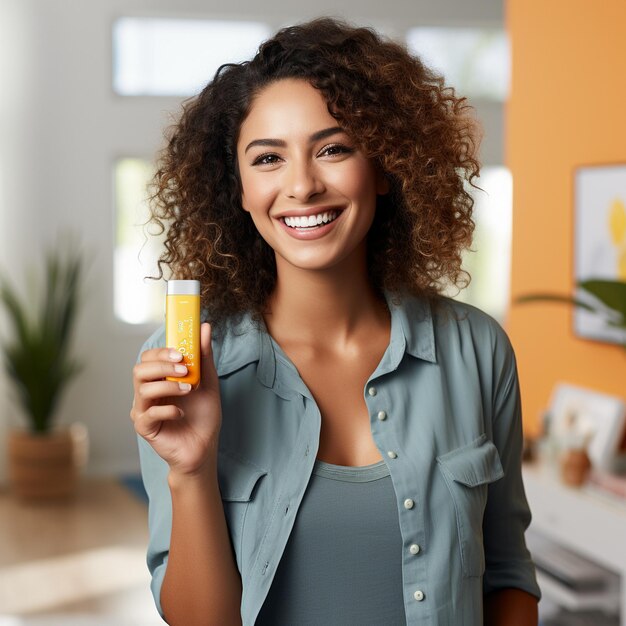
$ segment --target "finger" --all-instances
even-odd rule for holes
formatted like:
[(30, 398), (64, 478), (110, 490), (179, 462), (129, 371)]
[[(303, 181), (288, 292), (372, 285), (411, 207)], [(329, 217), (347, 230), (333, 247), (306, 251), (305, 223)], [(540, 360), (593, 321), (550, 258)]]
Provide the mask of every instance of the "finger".
[(191, 384), (173, 381), (160, 380), (153, 382), (145, 382), (138, 386), (135, 395), (135, 408), (137, 412), (141, 413), (147, 410), (148, 408), (156, 403), (155, 401), (171, 397), (183, 397), (187, 395), (191, 389)]
[(152, 405), (146, 408), (146, 410), (142, 412), (138, 411), (134, 406), (130, 413), (131, 419), (135, 424), (153, 420), (165, 420), (178, 419), (184, 415), (184, 410), (176, 404), (170, 404), (164, 405)]
[(181, 420), (184, 414), (182, 410), (175, 405), (154, 405), (134, 420), (135, 431), (141, 436), (148, 439), (157, 435), (162, 426), (163, 422)]
[(212, 352), (211, 337), (212, 329), (210, 324), (206, 322), (201, 324), (200, 340), (201, 346), (201, 357), (203, 361), (211, 357), (212, 357)]
[(160, 360), (161, 361), (149, 361), (136, 364), (133, 369), (133, 377), (136, 389), (142, 383), (163, 379), (169, 376), (177, 377), (186, 375), (188, 370), (184, 364)]
[(161, 347), (159, 348), (155, 348), (144, 351), (141, 355), (141, 362), (156, 361), (165, 361), (180, 362), (184, 356), (179, 351), (173, 348)]
[(200, 340), (201, 348), (201, 385), (205, 387), (214, 383), (217, 375), (215, 367), (211, 340), (212, 328), (210, 324), (205, 322), (201, 326)]

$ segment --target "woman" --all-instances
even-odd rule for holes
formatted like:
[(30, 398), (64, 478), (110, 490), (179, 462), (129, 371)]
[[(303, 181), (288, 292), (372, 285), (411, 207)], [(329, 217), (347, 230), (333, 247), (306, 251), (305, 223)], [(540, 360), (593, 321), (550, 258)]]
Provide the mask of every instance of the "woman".
[(463, 184), (478, 176), (474, 124), (463, 99), (399, 45), (335, 20), (322, 19), (279, 31), (249, 63), (224, 66), (198, 97), (189, 102), (164, 151), (156, 177), (154, 219), (168, 229), (163, 263), (175, 277), (201, 280), (205, 321), (202, 327), (202, 383), (194, 392), (164, 377), (185, 374), (178, 352), (165, 349), (163, 328), (146, 341), (135, 369), (132, 417), (139, 438), (143, 477), (150, 499), (150, 542), (148, 556), (156, 605), (169, 624), (318, 624), (400, 624), (463, 625), (536, 625), (537, 584), (523, 535), (530, 519), (520, 475), (521, 419), (514, 355), (505, 333), (488, 315), (440, 295), (445, 283), (463, 284), (460, 253), (472, 241), (472, 201)]

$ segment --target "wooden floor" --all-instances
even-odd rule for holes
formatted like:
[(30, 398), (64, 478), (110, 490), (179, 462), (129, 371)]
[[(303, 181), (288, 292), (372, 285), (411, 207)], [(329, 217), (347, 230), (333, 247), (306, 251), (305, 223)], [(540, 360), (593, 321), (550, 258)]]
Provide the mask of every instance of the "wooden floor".
[(145, 562), (147, 539), (147, 507), (115, 480), (84, 480), (75, 501), (65, 503), (32, 505), (18, 502), (7, 491), (0, 491), (0, 626), (155, 626), (164, 624), (155, 609), (149, 587), (150, 578)]

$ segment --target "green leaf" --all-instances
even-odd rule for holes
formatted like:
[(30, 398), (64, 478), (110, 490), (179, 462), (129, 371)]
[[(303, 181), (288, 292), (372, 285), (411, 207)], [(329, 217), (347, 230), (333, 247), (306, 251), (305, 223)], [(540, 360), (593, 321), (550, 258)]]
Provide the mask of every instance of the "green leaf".
[(580, 281), (578, 284), (581, 288), (590, 293), (603, 303), (607, 307), (620, 314), (622, 318), (622, 321), (626, 322), (626, 282), (618, 281), (591, 279), (593, 280)]
[(549, 293), (538, 292), (536, 293), (525, 294), (514, 299), (514, 303), (521, 304), (539, 302), (553, 302), (564, 303), (576, 306), (592, 312), (597, 313), (598, 309), (583, 301), (572, 296)]
[(14, 290), (8, 283), (4, 277), (0, 277), (0, 300), (4, 305), (8, 314), (10, 323), (15, 334), (15, 340), (24, 343), (28, 342), (30, 333), (28, 319), (28, 315), (26, 311), (22, 306)]
[(67, 385), (82, 369), (82, 365), (69, 356), (71, 340), (80, 300), (83, 263), (82, 254), (72, 246), (64, 245), (45, 255), (44, 285), (38, 290), (43, 294), (40, 303), (28, 298), (20, 299), (6, 278), (0, 275), (0, 305), (4, 306), (11, 324), (11, 333), (2, 343), (6, 370), (15, 385), (17, 397), (30, 420), (32, 431), (47, 432), (50, 428), (55, 411)]

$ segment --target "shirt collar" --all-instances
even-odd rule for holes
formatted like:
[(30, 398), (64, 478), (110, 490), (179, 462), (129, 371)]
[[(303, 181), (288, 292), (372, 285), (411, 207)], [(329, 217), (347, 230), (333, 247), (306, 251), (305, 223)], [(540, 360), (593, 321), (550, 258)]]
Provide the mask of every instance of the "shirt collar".
[(405, 294), (396, 296), (386, 291), (385, 295), (392, 319), (391, 342), (397, 345), (404, 339), (406, 352), (413, 356), (436, 364), (436, 356), (434, 328), (431, 305), (427, 299)]
[[(215, 348), (220, 352), (215, 355), (217, 374), (223, 376), (231, 373), (250, 363), (258, 361), (257, 377), (264, 386), (274, 388), (276, 384), (276, 354), (273, 342), (263, 322), (257, 322), (253, 320), (250, 313), (245, 313), (238, 322), (227, 326), (222, 339)], [(395, 297), (389, 292), (384, 292), (391, 315), (391, 349), (400, 359), (405, 350), (411, 356), (431, 362), (436, 362), (435, 342), (431, 306), (427, 300), (409, 295)]]
[(259, 341), (261, 332), (249, 313), (244, 313), (238, 321), (234, 323), (231, 321), (227, 322), (217, 341), (213, 342), (214, 356), (218, 376), (227, 375), (250, 363), (260, 359), (260, 345)]

